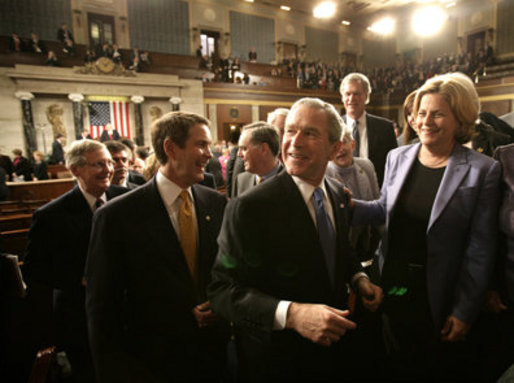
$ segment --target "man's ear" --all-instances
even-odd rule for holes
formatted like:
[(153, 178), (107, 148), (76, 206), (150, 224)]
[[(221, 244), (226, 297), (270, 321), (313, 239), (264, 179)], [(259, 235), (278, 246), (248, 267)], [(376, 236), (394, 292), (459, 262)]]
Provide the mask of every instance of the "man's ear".
[(74, 177), (78, 177), (79, 173), (79, 169), (81, 168), (76, 165), (71, 165), (69, 169), (72, 174)]
[(164, 151), (169, 158), (173, 158), (175, 154), (176, 146), (176, 145), (170, 138), (166, 138), (163, 143), (163, 147)]
[(354, 139), (352, 139), (352, 152), (355, 151), (356, 145), (356, 140)]

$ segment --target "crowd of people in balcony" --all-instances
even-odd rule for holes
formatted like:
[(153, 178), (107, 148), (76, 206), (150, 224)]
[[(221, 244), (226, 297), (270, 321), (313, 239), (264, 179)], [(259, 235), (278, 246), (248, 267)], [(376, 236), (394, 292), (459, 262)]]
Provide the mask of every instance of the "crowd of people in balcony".
[[(58, 55), (56, 51), (47, 49), (45, 43), (41, 40), (36, 32), (31, 32), (30, 38), (22, 38), (17, 32), (12, 32), (8, 45), (9, 51), (14, 52), (26, 52), (46, 55), (45, 65), (57, 67), (61, 66)], [(90, 64), (102, 57), (106, 57), (110, 59), (115, 63), (123, 66), (123, 55), (117, 43), (113, 44), (106, 43), (98, 44), (93, 47), (88, 47), (84, 56), (84, 64)], [(67, 24), (63, 23), (57, 31), (57, 40), (62, 44), (60, 50), (67, 56), (73, 57), (77, 55), (73, 34), (68, 28)], [(150, 52), (146, 51), (140, 51), (138, 47), (134, 47), (131, 51), (130, 56), (130, 63), (126, 69), (132, 70), (139, 73), (145, 66), (151, 64)]]
[[(455, 71), (464, 73), (473, 78), (484, 73), (486, 65), (493, 64), (493, 48), (489, 46), (480, 50), (475, 54), (469, 52), (456, 55), (446, 54), (417, 63), (410, 60), (396, 65), (387, 67), (370, 66), (358, 69), (367, 75), (375, 92), (385, 94), (408, 89), (414, 89), (420, 86), (428, 79), (435, 75)], [(276, 69), (275, 74), (280, 76), (286, 73), (291, 77), (295, 77), (299, 88), (328, 90), (333, 91), (338, 89), (342, 78), (349, 73), (354, 72), (357, 68), (350, 66), (346, 66), (341, 63), (330, 65), (319, 60), (313, 61), (283, 60), (282, 64)]]

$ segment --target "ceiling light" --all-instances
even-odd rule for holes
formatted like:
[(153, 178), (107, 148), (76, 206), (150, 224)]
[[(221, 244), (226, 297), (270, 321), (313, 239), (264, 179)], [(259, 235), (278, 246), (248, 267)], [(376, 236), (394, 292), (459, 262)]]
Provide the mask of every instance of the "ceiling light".
[(281, 4), (280, 9), (287, 11), (290, 11), (291, 9), (291, 7), (283, 5), (282, 6)]
[(374, 24), (367, 28), (369, 30), (375, 33), (383, 35), (390, 35), (394, 31), (395, 25), (395, 20), (390, 17), (384, 17), (384, 18), (374, 23)]
[(244, 1), (252, 3), (255, 1), (253, 0), (246, 0)]
[(329, 18), (333, 16), (335, 14), (336, 8), (335, 4), (331, 2), (323, 2), (314, 8), (313, 13), (314, 17), (319, 18)]
[(343, 20), (341, 23), (344, 25), (348, 26), (351, 25), (351, 22), (346, 20)]
[(445, 5), (447, 9), (448, 8), (455, 6), (456, 4), (455, 2), (451, 2), (449, 3), (448, 3)]
[(440, 7), (434, 6), (430, 6), (422, 8), (415, 13), (412, 19), (412, 26), (416, 34), (420, 36), (431, 36), (435, 34), (440, 31), (447, 17), (446, 13)]

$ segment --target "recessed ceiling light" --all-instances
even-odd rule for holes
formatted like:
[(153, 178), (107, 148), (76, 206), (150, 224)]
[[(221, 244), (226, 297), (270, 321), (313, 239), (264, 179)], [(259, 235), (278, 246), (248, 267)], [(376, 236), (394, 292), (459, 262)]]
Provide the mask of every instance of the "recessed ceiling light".
[(351, 22), (346, 20), (343, 20), (341, 23), (344, 25), (348, 26), (351, 25)]
[(323, 2), (314, 8), (313, 13), (314, 17), (319, 18), (329, 18), (333, 16), (335, 14), (336, 8), (335, 4), (331, 2)]
[(244, 1), (252, 3), (255, 1), (253, 0), (246, 0)]
[(448, 8), (455, 6), (456, 4), (455, 2), (451, 2), (449, 3), (448, 3), (445, 5), (447, 9)]
[(291, 9), (289, 6), (282, 5), (281, 4), (280, 9), (287, 11), (290, 11)]

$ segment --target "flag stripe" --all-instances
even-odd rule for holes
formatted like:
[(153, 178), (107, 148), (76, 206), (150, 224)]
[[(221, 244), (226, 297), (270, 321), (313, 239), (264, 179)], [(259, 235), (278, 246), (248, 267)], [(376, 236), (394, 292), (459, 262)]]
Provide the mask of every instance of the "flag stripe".
[(98, 138), (101, 134), (108, 122), (111, 123), (121, 136), (130, 138), (130, 126), (129, 105), (127, 102), (111, 101), (98, 102), (90, 102), (90, 133), (93, 138)]

